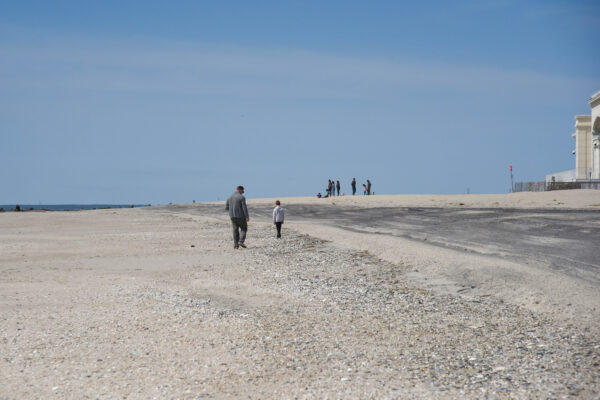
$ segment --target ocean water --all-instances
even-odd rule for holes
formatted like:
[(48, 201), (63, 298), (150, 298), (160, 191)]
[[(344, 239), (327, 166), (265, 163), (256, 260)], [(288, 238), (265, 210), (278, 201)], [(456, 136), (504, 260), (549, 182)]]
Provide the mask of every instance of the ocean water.
[[(23, 204), (19, 204), (21, 211), (36, 210), (61, 211), (88, 210), (98, 209), (117, 208), (130, 208), (135, 207), (135, 208), (148, 206), (146, 205), (135, 205), (127, 204), (129, 205), (117, 204), (59, 204), (45, 205), (39, 204), (35, 205)], [(9, 205), (0, 205), (0, 209), (4, 209), (6, 211), (14, 211), (16, 204), (11, 204)]]

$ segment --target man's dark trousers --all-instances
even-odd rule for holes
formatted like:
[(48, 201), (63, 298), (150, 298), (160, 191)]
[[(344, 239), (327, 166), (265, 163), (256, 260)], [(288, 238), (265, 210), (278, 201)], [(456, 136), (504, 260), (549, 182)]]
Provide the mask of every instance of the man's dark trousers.
[[(247, 222), (245, 218), (241, 218), (231, 217), (233, 232), (234, 244), (236, 247), (239, 243), (243, 244), (245, 240), (247, 231)], [(241, 234), (239, 233), (241, 229)]]
[(277, 238), (281, 238), (281, 230), (282, 222), (275, 222), (275, 223), (277, 230)]

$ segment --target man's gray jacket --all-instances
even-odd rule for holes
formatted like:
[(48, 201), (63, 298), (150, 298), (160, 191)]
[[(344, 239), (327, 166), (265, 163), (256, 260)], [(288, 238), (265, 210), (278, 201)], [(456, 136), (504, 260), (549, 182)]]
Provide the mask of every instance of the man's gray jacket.
[(232, 218), (249, 218), (249, 216), (246, 204), (246, 200), (244, 196), (238, 192), (234, 192), (227, 200), (225, 209), (229, 211), (229, 216)]

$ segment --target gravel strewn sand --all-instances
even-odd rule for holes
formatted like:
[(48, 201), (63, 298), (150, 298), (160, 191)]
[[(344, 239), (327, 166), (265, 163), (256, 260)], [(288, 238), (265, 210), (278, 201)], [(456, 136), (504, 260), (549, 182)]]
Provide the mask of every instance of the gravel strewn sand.
[(278, 241), (270, 224), (251, 221), (247, 250), (233, 250), (229, 224), (223, 219), (140, 209), (70, 212), (0, 213), (0, 389), (1, 399), (40, 398), (268, 398), (574, 398), (597, 398), (600, 394), (600, 339), (597, 332), (484, 294), (442, 295), (415, 285), (410, 275), (418, 265), (383, 261), (371, 254), (310, 237), (284, 225), (284, 238)]

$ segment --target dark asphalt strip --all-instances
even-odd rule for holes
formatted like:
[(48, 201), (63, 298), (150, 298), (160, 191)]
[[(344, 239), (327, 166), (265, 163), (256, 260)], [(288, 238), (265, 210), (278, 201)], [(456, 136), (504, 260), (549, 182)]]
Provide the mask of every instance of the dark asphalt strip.
[[(376, 207), (372, 208), (347, 207), (329, 204), (317, 205), (284, 205), (287, 220), (316, 222), (352, 232), (394, 236), (455, 250), (516, 261), (541, 268), (545, 268), (578, 277), (596, 285), (600, 285), (600, 211), (576, 210), (477, 208)], [(197, 204), (193, 206), (172, 205), (165, 208), (172, 210), (205, 215), (227, 215), (223, 205), (215, 204)], [(250, 217), (268, 220), (271, 218), (272, 206), (249, 206)]]

